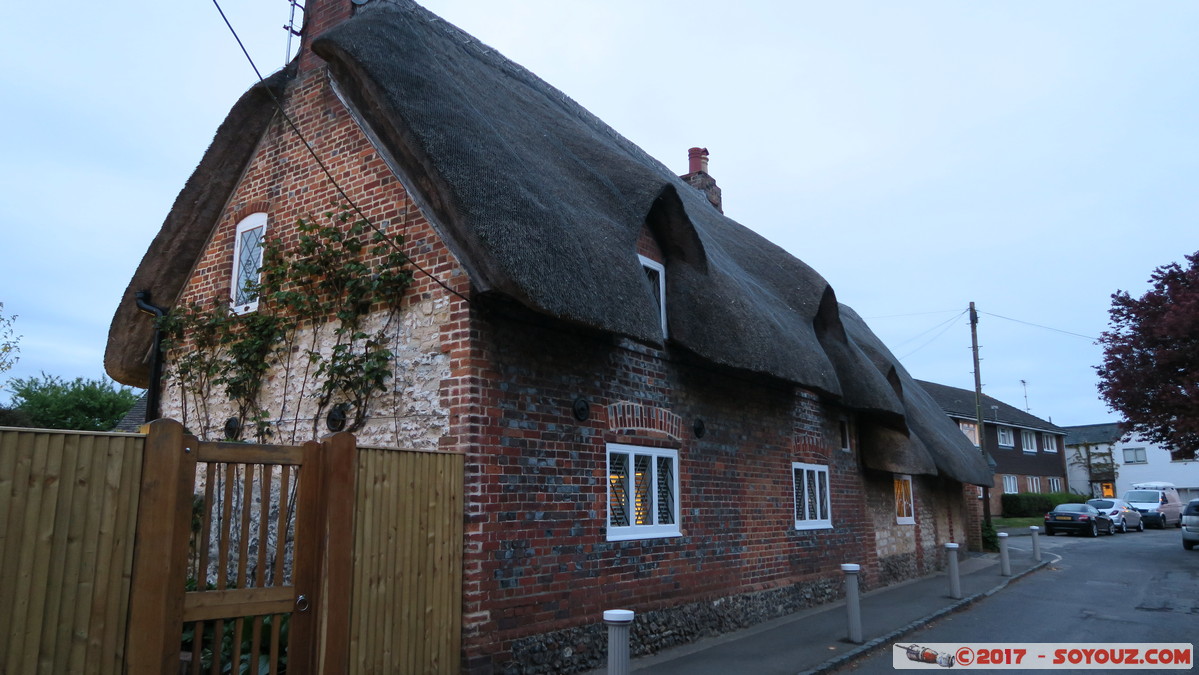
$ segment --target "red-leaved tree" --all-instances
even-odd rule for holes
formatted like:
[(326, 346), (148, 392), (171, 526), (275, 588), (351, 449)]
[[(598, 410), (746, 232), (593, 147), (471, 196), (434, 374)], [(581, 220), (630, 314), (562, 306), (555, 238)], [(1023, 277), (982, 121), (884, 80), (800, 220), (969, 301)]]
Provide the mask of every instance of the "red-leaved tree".
[(1157, 268), (1151, 276), (1152, 289), (1137, 300), (1124, 291), (1113, 293), (1110, 314), (1111, 328), (1100, 336), (1100, 343), (1104, 349), (1103, 365), (1097, 367), (1100, 394), (1110, 407), (1124, 416), (1126, 431), (1135, 432), (1170, 451), (1173, 459), (1193, 459), (1199, 451), (1199, 251), (1186, 257), (1189, 268), (1173, 263)]

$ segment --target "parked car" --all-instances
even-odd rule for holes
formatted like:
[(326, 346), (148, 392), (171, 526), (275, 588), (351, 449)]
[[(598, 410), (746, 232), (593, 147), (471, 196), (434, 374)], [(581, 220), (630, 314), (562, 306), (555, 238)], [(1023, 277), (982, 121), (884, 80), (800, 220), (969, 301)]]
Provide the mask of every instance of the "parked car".
[(1128, 503), (1123, 500), (1108, 498), (1096, 498), (1085, 502), (1112, 518), (1115, 528), (1122, 533), (1126, 533), (1131, 529), (1138, 532), (1144, 530), (1144, 523), (1142, 515)]
[(1111, 536), (1116, 531), (1112, 518), (1089, 504), (1068, 503), (1059, 505), (1045, 515), (1044, 521), (1046, 534), (1051, 536), (1059, 532), (1077, 532), (1095, 538), (1101, 531)]
[(1194, 499), (1187, 503), (1183, 510), (1181, 521), (1183, 547), (1188, 550), (1192, 550), (1199, 542), (1199, 499)]
[(1123, 500), (1129, 503), (1140, 512), (1148, 524), (1163, 528), (1171, 524), (1180, 527), (1182, 504), (1175, 487), (1172, 483), (1164, 482), (1133, 483), (1132, 488), (1123, 495)]

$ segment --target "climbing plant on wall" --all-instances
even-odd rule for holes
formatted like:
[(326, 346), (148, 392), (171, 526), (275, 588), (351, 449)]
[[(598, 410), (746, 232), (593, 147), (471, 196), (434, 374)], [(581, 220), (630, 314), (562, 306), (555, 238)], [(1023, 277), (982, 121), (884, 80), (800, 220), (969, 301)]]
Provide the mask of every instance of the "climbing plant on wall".
[[(412, 277), (397, 244), (403, 243), (399, 235), (388, 235), (353, 217), (347, 206), (337, 206), (319, 217), (302, 218), (295, 223), (292, 245), (287, 247), (279, 236), (268, 237), (263, 246), (263, 261), (257, 284), (250, 289), (259, 298), (256, 312), (233, 314), (224, 298), (215, 298), (207, 307), (195, 302), (175, 309), (163, 318), (164, 350), (171, 356), (169, 377), (182, 391), (185, 423), (188, 409), (194, 410), (196, 431), (207, 438), (213, 434), (214, 397), (221, 395), (235, 406), (241, 428), (252, 428), (255, 440), (264, 441), (289, 421), (293, 438), (300, 424), (309, 421), (315, 437), (322, 414), (333, 405), (348, 413), (346, 430), (355, 431), (365, 422), (373, 398), (386, 390), (395, 357), (388, 345), (391, 328)], [(262, 401), (262, 388), (267, 377), (282, 377), (282, 400), (278, 410), (267, 410)], [(315, 414), (301, 419), (299, 396), (315, 399)]]

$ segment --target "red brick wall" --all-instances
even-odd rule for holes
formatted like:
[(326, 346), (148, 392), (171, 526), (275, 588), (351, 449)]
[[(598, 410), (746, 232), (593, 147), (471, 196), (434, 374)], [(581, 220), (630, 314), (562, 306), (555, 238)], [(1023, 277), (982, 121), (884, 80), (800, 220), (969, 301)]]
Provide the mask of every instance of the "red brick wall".
[[(866, 587), (874, 583), (876, 568), (870, 524), (866, 514), (857, 454), (841, 452), (835, 426), (814, 396), (775, 381), (747, 377), (688, 363), (680, 356), (614, 338), (553, 325), (500, 305), (473, 308), (478, 338), (475, 353), (481, 403), (472, 435), (479, 443), (468, 448), (469, 492), (473, 495), (467, 532), (466, 625), (464, 644), (471, 670), (502, 669), (509, 661), (512, 642), (528, 634), (598, 622), (604, 609), (631, 608), (640, 612), (785, 586), (815, 579), (840, 578), (840, 563), (863, 563)], [(606, 444), (612, 442), (679, 448), (681, 537), (619, 542), (606, 542)], [(794, 460), (830, 465), (833, 530), (795, 531), (791, 466)], [(654, 434), (638, 437), (609, 431), (604, 407), (624, 400), (662, 407), (683, 418), (683, 438), (677, 440)], [(572, 416), (572, 403), (580, 397), (590, 402), (591, 419), (581, 422)], [(706, 434), (698, 439), (692, 429), (696, 418), (705, 421)]]

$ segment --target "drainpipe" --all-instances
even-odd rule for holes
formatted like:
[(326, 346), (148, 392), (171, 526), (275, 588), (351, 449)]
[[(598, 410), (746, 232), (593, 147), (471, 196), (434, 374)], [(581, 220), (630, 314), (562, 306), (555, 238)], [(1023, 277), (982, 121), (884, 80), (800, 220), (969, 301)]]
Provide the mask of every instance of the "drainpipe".
[(151, 295), (149, 291), (136, 291), (135, 296), (136, 303), (139, 310), (155, 317), (154, 325), (153, 350), (151, 358), (151, 375), (147, 395), (146, 422), (160, 418), (160, 398), (162, 363), (160, 319), (166, 314), (166, 310), (150, 303)]

